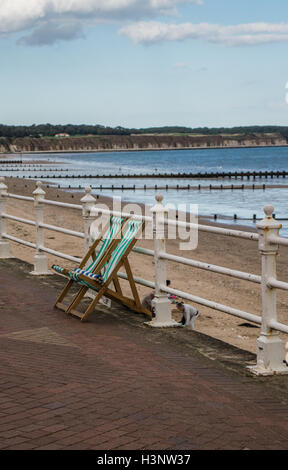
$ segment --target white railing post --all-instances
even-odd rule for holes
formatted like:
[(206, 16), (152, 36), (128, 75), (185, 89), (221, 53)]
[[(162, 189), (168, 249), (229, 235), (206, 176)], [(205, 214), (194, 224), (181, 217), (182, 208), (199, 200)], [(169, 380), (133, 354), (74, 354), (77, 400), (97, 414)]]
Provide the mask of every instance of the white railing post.
[(283, 226), (273, 219), (274, 206), (267, 205), (264, 209), (266, 216), (257, 226), (259, 237), (259, 249), (262, 259), (262, 319), (261, 334), (257, 341), (257, 364), (249, 369), (256, 375), (270, 375), (288, 373), (288, 367), (283, 363), (284, 357), (283, 343), (277, 331), (273, 330), (270, 326), (270, 321), (277, 321), (277, 317), (276, 288), (269, 286), (269, 279), (276, 279), (276, 259), (278, 252), (279, 244), (270, 242), (274, 235), (279, 236), (279, 230)]
[(6, 259), (11, 257), (10, 254), (10, 249), (9, 242), (2, 236), (6, 234), (6, 219), (1, 215), (5, 213), (8, 194), (7, 191), (8, 187), (5, 183), (5, 179), (4, 177), (0, 177), (0, 259)]
[(90, 227), (92, 223), (95, 219), (95, 215), (91, 214), (91, 210), (94, 206), (96, 202), (96, 199), (92, 196), (91, 191), (92, 191), (91, 187), (86, 187), (85, 190), (86, 194), (85, 195), (81, 200), (82, 206), (82, 215), (83, 219), (84, 231), (85, 236), (84, 241), (85, 247), (85, 251), (88, 251), (90, 243)]
[[(92, 222), (96, 219), (95, 212), (92, 210), (96, 203), (96, 199), (92, 196), (91, 192), (92, 190), (90, 186), (85, 188), (86, 195), (81, 199), (82, 205), (82, 214), (84, 230), (85, 237), (84, 240), (84, 245), (85, 251), (88, 251), (90, 247), (91, 239), (90, 233), (90, 229)], [(85, 296), (94, 299), (96, 294), (90, 289), (86, 292)]]
[(155, 316), (150, 323), (146, 323), (150, 326), (155, 327), (170, 327), (179, 326), (179, 323), (172, 319), (171, 310), (171, 303), (166, 293), (162, 291), (162, 287), (166, 287), (166, 260), (160, 257), (160, 253), (166, 253), (166, 241), (165, 226), (164, 222), (169, 210), (162, 204), (163, 196), (159, 193), (156, 197), (157, 204), (151, 209), (153, 216), (153, 228), (154, 250), (155, 278), (155, 296), (152, 302), (152, 305)]
[(38, 181), (36, 184), (36, 189), (33, 193), (34, 199), (34, 208), (36, 228), (36, 253), (34, 257), (34, 270), (29, 274), (36, 275), (45, 275), (52, 274), (48, 268), (48, 259), (46, 254), (41, 251), (41, 247), (44, 247), (44, 228), (40, 227), (39, 224), (44, 223), (44, 205), (40, 203), (45, 197), (45, 192), (42, 188), (42, 182)]

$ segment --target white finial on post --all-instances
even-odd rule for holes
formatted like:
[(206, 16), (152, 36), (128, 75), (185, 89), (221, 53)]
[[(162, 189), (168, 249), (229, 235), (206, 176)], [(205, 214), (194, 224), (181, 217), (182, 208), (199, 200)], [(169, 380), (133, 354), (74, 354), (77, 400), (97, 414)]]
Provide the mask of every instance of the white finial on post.
[(92, 195), (92, 189), (89, 185), (88, 187), (85, 187), (85, 195), (81, 200), (81, 202), (87, 206), (88, 204), (92, 205), (90, 204), (94, 205), (96, 200)]
[(0, 177), (0, 259), (7, 259), (11, 257), (10, 254), (10, 247), (9, 242), (5, 239), (6, 231), (6, 220), (3, 216), (5, 213), (6, 209), (6, 205), (8, 194), (7, 190), (8, 188), (6, 184), (5, 183), (5, 179), (4, 177)]
[(257, 224), (257, 228), (259, 235), (259, 249), (262, 259), (262, 319), (261, 334), (257, 341), (257, 365), (249, 368), (255, 375), (261, 375), (288, 374), (288, 368), (283, 362), (283, 343), (279, 336), (278, 332), (272, 329), (270, 325), (271, 321), (277, 321), (277, 309), (276, 288), (271, 287), (268, 280), (276, 279), (276, 260), (279, 246), (273, 241), (273, 237), (279, 236), (279, 231), (283, 226), (273, 218), (274, 208), (272, 205), (266, 205), (264, 209), (265, 217), (261, 222)]
[(40, 225), (44, 223), (44, 206), (41, 202), (45, 197), (45, 192), (42, 188), (43, 185), (41, 181), (36, 181), (36, 189), (33, 193), (34, 199), (34, 207), (36, 227), (36, 253), (34, 257), (34, 270), (29, 274), (36, 275), (47, 275), (52, 274), (48, 268), (48, 260), (47, 256), (41, 249), (44, 245), (45, 241), (44, 228)]
[(270, 219), (273, 218), (274, 208), (272, 205), (266, 205), (264, 208), (264, 212), (266, 216), (266, 219)]
[[(162, 210), (163, 204), (162, 204), (164, 197), (161, 193), (157, 193), (155, 197), (155, 199), (161, 208)], [(154, 208), (156, 207), (155, 205)]]
[(149, 326), (156, 327), (173, 327), (180, 325), (172, 319), (171, 310), (171, 304), (166, 293), (161, 289), (166, 287), (166, 260), (161, 257), (161, 254), (166, 252), (165, 220), (169, 211), (163, 204), (163, 197), (161, 194), (157, 194), (155, 198), (157, 203), (152, 207), (151, 211), (153, 215), (153, 227), (154, 249), (155, 279), (155, 296), (152, 302), (152, 305), (155, 316), (152, 321), (147, 323)]
[(46, 194), (42, 187), (43, 185), (43, 183), (41, 181), (37, 181), (36, 184), (36, 189), (33, 193), (35, 201), (35, 203), (38, 203), (39, 200), (45, 198), (45, 194)]

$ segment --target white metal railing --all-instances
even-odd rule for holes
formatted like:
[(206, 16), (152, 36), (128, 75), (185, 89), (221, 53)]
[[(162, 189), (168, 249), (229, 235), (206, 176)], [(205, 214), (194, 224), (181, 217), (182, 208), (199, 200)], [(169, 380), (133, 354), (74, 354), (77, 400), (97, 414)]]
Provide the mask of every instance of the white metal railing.
[(245, 280), (260, 284), (261, 284), (261, 276), (254, 275), (249, 273), (243, 272), (238, 271), (223, 267), (201, 262), (186, 258), (181, 257), (166, 253), (160, 251), (159, 258), (167, 260), (201, 269), (217, 273), (226, 275), (243, 280)]
[(51, 231), (54, 231), (77, 237), (80, 238), (85, 238), (85, 237), (84, 233), (75, 231), (68, 229), (63, 228), (58, 226), (51, 225), (43, 223), (39, 223), (39, 227), (42, 228), (44, 228)]
[(31, 220), (29, 220), (14, 216), (3, 213), (2, 216), (3, 219), (7, 219), (20, 222), (24, 224), (35, 226), (36, 226), (36, 222)]
[(189, 223), (181, 221), (178, 221), (167, 219), (163, 222), (167, 225), (175, 225), (179, 227), (187, 228), (196, 229), (203, 232), (208, 232), (236, 238), (240, 238), (250, 240), (259, 241), (259, 235), (255, 233), (251, 232), (246, 232), (238, 230), (222, 228), (223, 227), (208, 226), (197, 224)]
[[(153, 301), (155, 317), (148, 325), (156, 327), (166, 327), (179, 325), (172, 319), (171, 306), (167, 294), (172, 294), (200, 305), (253, 322), (261, 326), (261, 334), (257, 341), (257, 365), (251, 370), (257, 374), (288, 373), (288, 368), (283, 362), (283, 344), (277, 332), (288, 333), (288, 326), (279, 322), (277, 317), (276, 296), (277, 289), (288, 290), (288, 283), (276, 279), (276, 257), (279, 245), (288, 246), (288, 240), (279, 236), (280, 225), (273, 217), (274, 208), (268, 205), (264, 209), (266, 216), (257, 226), (257, 233), (185, 222), (168, 218), (168, 211), (162, 202), (164, 198), (160, 195), (156, 195), (157, 204), (151, 210), (153, 216), (132, 215), (152, 223), (154, 244), (154, 250), (139, 247), (135, 247), (133, 251), (138, 254), (153, 257), (154, 261), (154, 282), (134, 277), (135, 282), (155, 290), (155, 297)], [(50, 230), (83, 239), (86, 250), (89, 245), (89, 232), (92, 222), (103, 214), (112, 215), (130, 216), (132, 214), (108, 210), (101, 207), (91, 193), (91, 188), (86, 188), (86, 194), (81, 200), (81, 205), (46, 200), (44, 191), (41, 182), (37, 182), (33, 197), (26, 197), (8, 193), (4, 178), (0, 176), (0, 258), (10, 258), (10, 241), (35, 249), (33, 275), (42, 275), (51, 274), (48, 268), (48, 254), (77, 263), (81, 262), (79, 258), (45, 247), (44, 238), (44, 230)], [(230, 237), (239, 238), (258, 242), (260, 255), (262, 259), (262, 274), (258, 275), (198, 261), (188, 258), (173, 255), (166, 252), (166, 226), (183, 227)], [(172, 262), (254, 283), (261, 285), (262, 295), (262, 314), (258, 315), (225, 305), (182, 291), (166, 287), (166, 266), (168, 262)], [(44, 211), (46, 205), (81, 211), (84, 231), (80, 232), (57, 226), (44, 223)], [(35, 221), (22, 218), (7, 213), (6, 205), (8, 198), (26, 201), (34, 202)], [(35, 226), (36, 243), (33, 243), (7, 234), (6, 220)], [(119, 278), (127, 279), (126, 273), (120, 273)]]

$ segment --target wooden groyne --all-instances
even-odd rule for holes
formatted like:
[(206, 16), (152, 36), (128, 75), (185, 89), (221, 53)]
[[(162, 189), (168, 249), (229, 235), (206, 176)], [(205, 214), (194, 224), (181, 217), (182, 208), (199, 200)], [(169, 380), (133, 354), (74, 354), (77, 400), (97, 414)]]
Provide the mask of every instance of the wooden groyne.
[[(146, 185), (140, 186), (136, 186), (135, 184), (132, 186), (127, 186), (123, 185), (119, 186), (114, 185), (106, 186), (102, 185), (96, 186), (91, 186), (91, 190), (101, 192), (107, 190), (112, 191), (155, 191), (186, 190), (190, 191), (215, 190), (221, 191), (234, 190), (262, 190), (271, 189), (288, 188), (288, 185), (255, 184), (249, 185), (243, 185), (245, 184), (237, 185), (219, 185), (215, 186), (211, 185), (185, 185), (158, 185), (150, 186)], [(61, 186), (59, 183), (57, 186), (52, 183), (52, 187), (56, 187), (62, 190), (82, 190), (85, 188), (81, 185), (75, 186), (70, 185), (66, 186)], [(50, 187), (48, 183), (45, 187)]]
[(0, 160), (0, 165), (3, 164), (3, 165), (12, 164), (21, 164), (24, 162), (21, 160)]
[(72, 170), (68, 168), (48, 168), (42, 169), (41, 164), (35, 165), (34, 166), (29, 164), (30, 165), (23, 165), (20, 167), (15, 166), (5, 167), (1, 167), (0, 165), (0, 172), (23, 172), (25, 171), (30, 172), (42, 170), (46, 172), (68, 172)]
[[(53, 175), (49, 174), (33, 175), (34, 179), (60, 178), (65, 179), (118, 179), (195, 179), (241, 179), (248, 178), (246, 179), (266, 178), (286, 178), (288, 175), (288, 171), (282, 170), (276, 171), (264, 171), (242, 172), (219, 172), (207, 173), (209, 172), (201, 173), (162, 173), (132, 174), (120, 174), (122, 173), (114, 174), (81, 174), (77, 173), (71, 174), (58, 174), (54, 173)], [(23, 168), (16, 171), (23, 171)], [(47, 169), (43, 171), (52, 171)], [(58, 173), (59, 169), (56, 170)]]

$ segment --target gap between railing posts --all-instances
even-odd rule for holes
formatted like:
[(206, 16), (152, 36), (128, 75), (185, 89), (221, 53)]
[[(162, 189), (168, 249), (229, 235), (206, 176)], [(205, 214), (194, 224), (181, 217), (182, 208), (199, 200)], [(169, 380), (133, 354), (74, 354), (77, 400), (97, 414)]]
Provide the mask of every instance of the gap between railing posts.
[[(50, 227), (44, 224), (45, 205), (53, 203), (50, 201), (46, 202), (45, 197), (46, 193), (43, 189), (43, 183), (39, 181), (36, 184), (36, 189), (33, 193), (34, 199), (35, 225), (36, 231), (36, 253), (34, 257), (34, 269), (30, 274), (37, 275), (46, 275), (53, 274), (48, 267), (48, 259), (47, 255), (44, 251), (49, 249), (45, 247), (45, 230)], [(90, 211), (94, 207), (96, 200), (91, 194), (91, 188), (87, 186), (85, 196), (81, 199), (82, 207), (82, 214), (84, 229), (84, 250), (87, 251), (89, 247), (90, 230), (90, 226), (95, 217)], [(72, 205), (59, 203), (55, 203), (55, 206), (63, 207), (62, 206), (74, 208), (76, 206)], [(63, 228), (63, 233), (69, 233), (67, 234), (76, 236), (76, 231), (75, 234), (70, 231), (65, 232)], [(57, 251), (51, 250), (51, 254), (57, 255)], [(68, 259), (64, 254), (63, 258)], [(58, 256), (62, 255), (60, 252)]]
[(6, 206), (8, 195), (7, 189), (8, 189), (7, 185), (5, 183), (5, 179), (4, 177), (0, 177), (0, 259), (7, 259), (11, 257), (10, 254), (10, 247), (9, 243), (6, 239), (5, 241), (4, 235), (6, 235), (6, 219), (1, 215), (6, 213)]
[(156, 197), (157, 204), (152, 207), (151, 211), (153, 215), (153, 229), (154, 251), (155, 281), (155, 296), (152, 301), (152, 305), (155, 317), (151, 321), (146, 323), (148, 325), (152, 327), (177, 327), (181, 325), (172, 319), (171, 303), (166, 293), (162, 291), (161, 286), (166, 285), (166, 260), (160, 257), (160, 253), (166, 252), (166, 236), (165, 219), (167, 219), (168, 209), (162, 204), (163, 196), (159, 193)]

